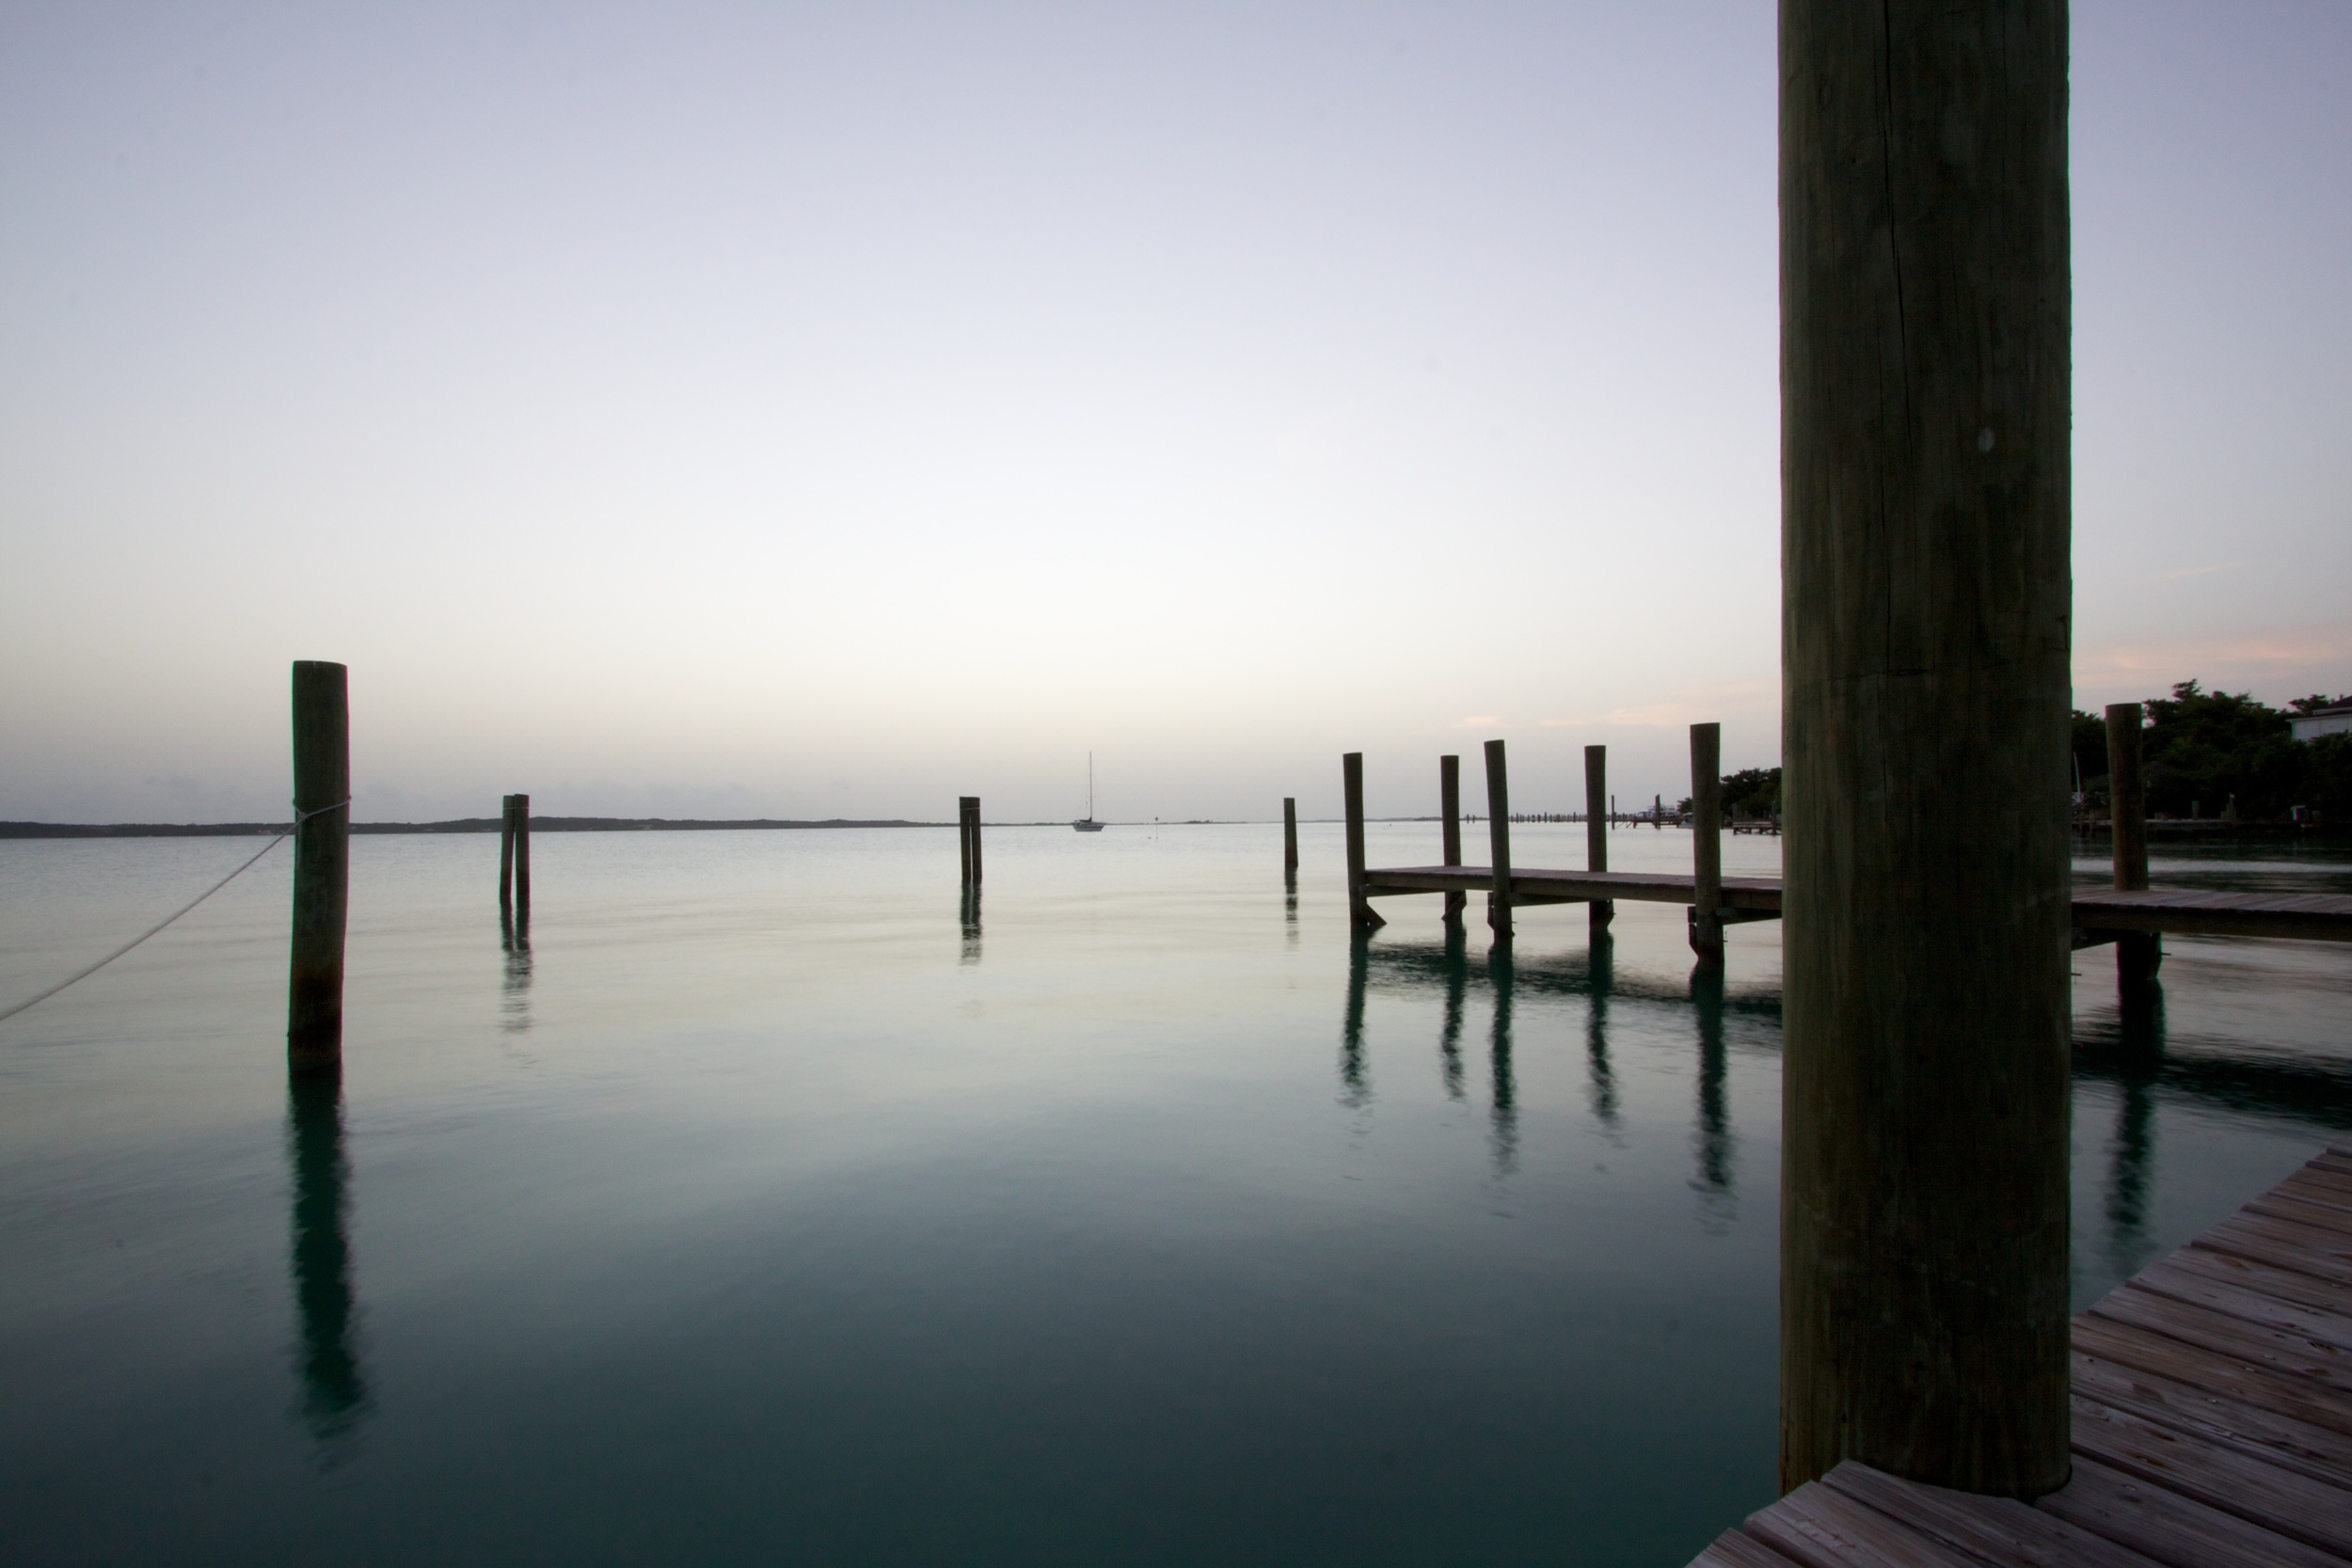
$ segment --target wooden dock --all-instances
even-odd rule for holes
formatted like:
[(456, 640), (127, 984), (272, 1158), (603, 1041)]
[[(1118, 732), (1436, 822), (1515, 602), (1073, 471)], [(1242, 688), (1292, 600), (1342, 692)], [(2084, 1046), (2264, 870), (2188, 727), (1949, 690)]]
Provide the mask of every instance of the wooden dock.
[(1923, 1486), (1849, 1461), (1729, 1529), (1693, 1561), (1692, 1568), (2317, 1568), (2352, 1562), (2352, 1151), (2334, 1148), (2073, 1320), (2072, 1481), (2031, 1504)]
[[(2185, 935), (2352, 941), (2352, 895), (2157, 889), (2127, 892), (2083, 886), (2072, 895), (2078, 946), (2093, 944), (2120, 931), (2154, 931)], [(1695, 905), (1697, 878), (1687, 874), (1550, 870), (1512, 866), (1508, 874), (1511, 903), (1519, 906), (1606, 900)], [(1365, 896), (1492, 891), (1493, 880), (1489, 867), (1428, 865), (1365, 871)], [(1725, 877), (1720, 879), (1723, 921), (1774, 919), (1782, 913), (1779, 879)]]

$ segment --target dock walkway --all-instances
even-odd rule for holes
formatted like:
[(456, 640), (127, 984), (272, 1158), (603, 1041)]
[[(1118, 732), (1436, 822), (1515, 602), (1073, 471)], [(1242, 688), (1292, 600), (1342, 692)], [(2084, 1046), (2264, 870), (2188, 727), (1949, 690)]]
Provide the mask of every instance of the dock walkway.
[(1693, 1560), (1692, 1568), (2315, 1568), (2352, 1562), (2352, 1150), (2333, 1148), (2171, 1256), (2153, 1265), (2073, 1321), (2073, 1480), (2032, 1504), (1927, 1487), (1850, 1462), (1753, 1515)]
[[(2084, 887), (2072, 895), (2078, 947), (2124, 931), (2153, 931), (2185, 935), (2352, 941), (2352, 895), (2157, 889), (2131, 892)], [(1507, 876), (1513, 907), (1600, 900), (1697, 904), (1697, 877), (1689, 874), (1574, 871), (1512, 867)], [(1493, 878), (1488, 867), (1429, 865), (1366, 870), (1365, 896), (1492, 891)], [(1720, 879), (1720, 906), (1725, 921), (1778, 918), (1783, 902), (1780, 879), (1727, 877)]]

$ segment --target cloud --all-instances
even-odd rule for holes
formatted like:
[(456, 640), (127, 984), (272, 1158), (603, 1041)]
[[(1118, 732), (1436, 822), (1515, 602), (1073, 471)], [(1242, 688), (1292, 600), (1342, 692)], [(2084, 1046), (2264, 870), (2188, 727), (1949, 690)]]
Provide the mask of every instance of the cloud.
[(2079, 703), (2093, 694), (2141, 694), (2195, 677), (2212, 688), (2225, 684), (2260, 683), (2274, 687), (2340, 684), (2352, 667), (2352, 624), (2273, 629), (2216, 637), (2118, 643), (2076, 651), (2072, 671)]
[(1500, 727), (1502, 723), (1501, 717), (1492, 715), (1467, 716), (1459, 721), (1457, 727), (1471, 728), (1480, 728)]
[(1754, 680), (1686, 688), (1652, 702), (1613, 708), (1596, 720), (1544, 720), (1548, 727), (1594, 722), (1608, 726), (1670, 728), (1718, 720), (1734, 711), (1760, 706), (1778, 706), (1781, 688), (1777, 680)]

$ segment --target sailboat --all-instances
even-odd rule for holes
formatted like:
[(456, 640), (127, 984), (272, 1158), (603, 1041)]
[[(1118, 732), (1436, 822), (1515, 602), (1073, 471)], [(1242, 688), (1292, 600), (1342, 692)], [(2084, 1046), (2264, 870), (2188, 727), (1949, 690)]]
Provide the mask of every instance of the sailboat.
[(1093, 818), (1093, 765), (1091, 752), (1089, 753), (1088, 812), (1085, 817), (1073, 820), (1071, 825), (1078, 832), (1100, 832), (1105, 825)]

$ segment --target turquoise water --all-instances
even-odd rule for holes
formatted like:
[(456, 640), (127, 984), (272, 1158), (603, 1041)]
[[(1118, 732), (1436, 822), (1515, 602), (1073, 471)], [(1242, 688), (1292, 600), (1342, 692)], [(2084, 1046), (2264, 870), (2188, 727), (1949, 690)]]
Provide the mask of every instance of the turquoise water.
[[(1723, 982), (1694, 983), (1678, 909), (1621, 906), (1613, 943), (1592, 952), (1581, 907), (1523, 911), (1515, 961), (1444, 945), (1432, 899), (1383, 900), (1393, 924), (1359, 947), (1344, 929), (1337, 828), (1309, 825), (1295, 899), (1284, 894), (1276, 827), (992, 829), (979, 919), (959, 907), (952, 830), (540, 835), (527, 942), (501, 931), (492, 837), (356, 839), (345, 1071), (340, 1087), (290, 1101), (282, 1056), (286, 863), (276, 855), (161, 938), (0, 1030), (0, 1551), (10, 1562), (1677, 1563), (1773, 1492), (1779, 928), (1736, 927)], [(2075, 1293), (2081, 1303), (2221, 1215), (2352, 1123), (2351, 952), (2313, 945), (2175, 942), (2159, 1006), (2121, 1015), (2105, 950), (2078, 955)], [(250, 854), (249, 840), (0, 843), (0, 1003), (68, 974)], [(2204, 851), (2156, 875), (2352, 887), (2343, 860), (2231, 861)], [(1615, 865), (1687, 868), (1687, 834), (1619, 831)], [(1517, 830), (1519, 864), (1581, 864), (1581, 825)], [(1375, 863), (1435, 860), (1434, 826), (1378, 824)], [(1776, 870), (1777, 840), (1731, 837), (1727, 870)]]

